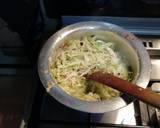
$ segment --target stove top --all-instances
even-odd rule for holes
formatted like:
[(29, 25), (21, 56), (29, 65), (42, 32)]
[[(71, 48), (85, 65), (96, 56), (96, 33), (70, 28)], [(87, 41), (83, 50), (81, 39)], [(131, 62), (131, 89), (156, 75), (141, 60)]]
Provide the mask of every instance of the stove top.
[[(29, 99), (25, 112), (24, 116), (24, 120), (22, 122), (22, 127), (33, 128), (67, 128), (65, 127), (72, 128), (89, 128), (112, 127), (122, 127), (143, 128), (160, 127), (160, 110), (159, 110), (140, 101), (136, 100), (132, 103), (125, 107), (116, 111), (100, 114), (94, 114), (86, 113), (71, 109), (63, 105), (58, 102), (47, 93), (43, 87), (39, 79), (36, 70), (35, 73), (35, 86), (34, 90), (31, 95), (32, 99)], [(104, 21), (109, 19), (112, 23), (116, 22), (118, 26), (119, 25), (125, 28), (134, 33), (142, 40), (143, 44), (146, 48), (151, 58), (152, 67), (151, 78), (150, 83), (149, 81), (148, 87), (155, 91), (155, 92), (160, 93), (160, 75), (159, 71), (160, 67), (160, 30), (159, 32), (154, 24), (160, 20), (152, 20), (152, 28), (147, 27), (148, 20), (141, 19), (140, 24), (133, 24), (138, 22), (136, 18), (132, 19), (121, 20), (122, 18), (114, 20), (110, 17), (100, 17), (96, 20), (102, 20)], [(87, 17), (83, 17), (71, 16), (68, 17), (64, 16), (62, 20), (64, 26), (77, 21), (83, 21), (87, 19)], [(142, 25), (142, 23), (146, 24), (143, 26)], [(122, 22), (118, 22), (119, 19)], [(128, 24), (125, 24), (127, 20)]]

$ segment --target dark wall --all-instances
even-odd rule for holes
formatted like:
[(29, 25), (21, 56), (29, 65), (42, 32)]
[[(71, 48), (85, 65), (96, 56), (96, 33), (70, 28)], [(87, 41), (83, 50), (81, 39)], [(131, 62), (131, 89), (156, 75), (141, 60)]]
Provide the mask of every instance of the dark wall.
[(10, 28), (22, 34), (24, 34), (29, 28), (35, 17), (37, 9), (37, 1), (35, 0), (4, 0), (0, 2), (0, 17), (7, 22)]

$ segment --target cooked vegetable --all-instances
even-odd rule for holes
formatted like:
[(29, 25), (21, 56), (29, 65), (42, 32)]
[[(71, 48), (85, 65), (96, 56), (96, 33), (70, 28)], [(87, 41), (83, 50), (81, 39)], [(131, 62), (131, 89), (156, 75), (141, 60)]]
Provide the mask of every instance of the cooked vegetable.
[(94, 72), (95, 71), (101, 71), (113, 74), (114, 75), (126, 80), (131, 80), (131, 71), (128, 71), (128, 65), (124, 63), (122, 58), (119, 53), (115, 49), (116, 43), (114, 42), (107, 42), (101, 39), (99, 39), (97, 35), (90, 34), (86, 33), (85, 36), (78, 38), (73, 37), (67, 40), (59, 47), (56, 58), (54, 58), (54, 63), (51, 63), (50, 68), (53, 76), (59, 86), (65, 91), (69, 94), (80, 99), (90, 101), (94, 101), (108, 99), (119, 96), (120, 92), (116, 90), (98, 83), (91, 81), (87, 80), (84, 76), (85, 74)]

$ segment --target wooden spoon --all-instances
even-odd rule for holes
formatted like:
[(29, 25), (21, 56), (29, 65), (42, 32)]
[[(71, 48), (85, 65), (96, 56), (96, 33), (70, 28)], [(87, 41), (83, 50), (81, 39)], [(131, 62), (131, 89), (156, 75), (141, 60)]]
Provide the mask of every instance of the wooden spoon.
[(155, 107), (160, 108), (160, 94), (156, 93), (151, 90), (146, 88), (146, 89), (143, 88), (136, 85), (125, 80), (119, 78), (112, 75), (100, 72), (97, 72), (87, 75), (86, 76), (87, 79), (93, 80), (103, 84), (111, 87), (118, 90), (133, 96), (138, 99)]

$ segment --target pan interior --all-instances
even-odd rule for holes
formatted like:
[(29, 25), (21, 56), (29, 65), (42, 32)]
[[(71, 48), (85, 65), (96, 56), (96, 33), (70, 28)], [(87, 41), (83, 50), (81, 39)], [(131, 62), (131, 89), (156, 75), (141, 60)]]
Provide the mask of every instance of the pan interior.
[[(66, 41), (70, 38), (81, 38), (83, 35), (88, 34), (96, 35), (98, 40), (102, 40), (106, 42), (112, 42), (116, 43), (115, 48), (116, 52), (117, 50), (118, 52), (125, 62), (130, 68), (133, 73), (132, 76), (132, 82), (134, 82), (138, 79), (140, 67), (139, 61), (138, 54), (130, 42), (124, 38), (118, 35), (118, 34), (111, 31), (105, 30), (98, 30), (98, 28), (95, 32), (95, 30), (82, 30), (74, 31), (70, 33), (57, 43), (55, 41), (55, 45), (52, 49), (52, 53), (51, 51), (50, 58), (51, 58), (49, 63), (52, 62), (54, 62), (56, 56), (59, 51), (59, 47)], [(53, 80), (55, 80), (54, 78), (53, 76)]]

